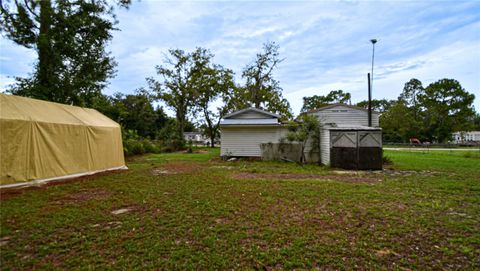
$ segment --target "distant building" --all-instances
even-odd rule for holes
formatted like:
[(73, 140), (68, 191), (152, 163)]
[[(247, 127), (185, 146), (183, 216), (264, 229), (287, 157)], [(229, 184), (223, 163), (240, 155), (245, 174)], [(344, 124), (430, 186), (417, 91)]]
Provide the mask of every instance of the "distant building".
[(209, 139), (200, 132), (184, 132), (184, 138), (187, 142), (190, 141), (191, 141), (195, 143), (204, 143), (209, 141)]
[(458, 132), (454, 132), (452, 135), (453, 141), (458, 144), (461, 143), (476, 142), (480, 142), (480, 131), (471, 131), (467, 132), (465, 131), (462, 131)]

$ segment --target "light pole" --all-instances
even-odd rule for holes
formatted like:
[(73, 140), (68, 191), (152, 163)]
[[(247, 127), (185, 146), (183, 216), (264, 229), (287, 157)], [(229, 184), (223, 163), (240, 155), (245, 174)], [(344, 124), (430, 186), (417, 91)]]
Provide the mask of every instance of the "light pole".
[(377, 41), (376, 39), (372, 39), (370, 40), (373, 46), (372, 59), (372, 65), (371, 76), (369, 72), (368, 77), (368, 126), (371, 127), (372, 127), (372, 110), (371, 97), (373, 85), (373, 76), (374, 60), (375, 44)]
[(373, 78), (374, 62), (375, 46), (376, 42), (377, 44), (377, 39), (371, 39), (370, 42), (371, 42), (373, 47), (372, 55), (372, 59), (371, 76), (371, 86), (373, 90)]

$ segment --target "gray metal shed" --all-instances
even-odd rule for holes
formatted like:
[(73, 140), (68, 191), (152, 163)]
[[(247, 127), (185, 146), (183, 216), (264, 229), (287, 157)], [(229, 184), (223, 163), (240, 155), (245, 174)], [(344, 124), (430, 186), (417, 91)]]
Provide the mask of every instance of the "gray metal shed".
[(371, 170), (378, 170), (382, 169), (382, 129), (365, 126), (344, 126), (342, 127), (323, 127), (321, 130), (320, 150), (321, 154), (321, 163), (333, 167), (348, 169)]

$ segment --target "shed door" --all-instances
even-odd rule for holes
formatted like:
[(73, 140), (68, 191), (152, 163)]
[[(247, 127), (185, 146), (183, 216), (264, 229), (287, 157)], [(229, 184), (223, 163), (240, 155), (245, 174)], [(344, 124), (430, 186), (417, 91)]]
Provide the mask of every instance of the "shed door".
[(380, 131), (359, 131), (358, 134), (359, 146), (358, 155), (359, 153), (358, 169), (366, 169), (370, 170), (377, 169), (382, 169), (382, 135)]
[(357, 159), (358, 155), (357, 144), (357, 132), (353, 131), (331, 131), (330, 137), (331, 139), (331, 160), (330, 162), (332, 167), (335, 167), (347, 169), (357, 169)]

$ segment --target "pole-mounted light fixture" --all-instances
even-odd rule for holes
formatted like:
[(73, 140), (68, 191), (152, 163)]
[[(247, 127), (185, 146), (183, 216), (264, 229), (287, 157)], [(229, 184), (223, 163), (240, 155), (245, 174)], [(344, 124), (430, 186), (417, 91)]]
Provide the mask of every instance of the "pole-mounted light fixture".
[(371, 74), (371, 78), (372, 90), (373, 88), (373, 78), (374, 62), (375, 46), (376, 42), (377, 44), (377, 39), (371, 39), (370, 41), (372, 44), (373, 49), (372, 54), (372, 61)]
[(373, 84), (373, 79), (374, 61), (375, 45), (377, 42), (377, 40), (375, 39), (371, 39), (370, 42), (371, 42), (373, 47), (372, 56), (372, 61), (371, 74), (368, 74), (368, 126), (372, 127), (372, 107), (371, 100)]

